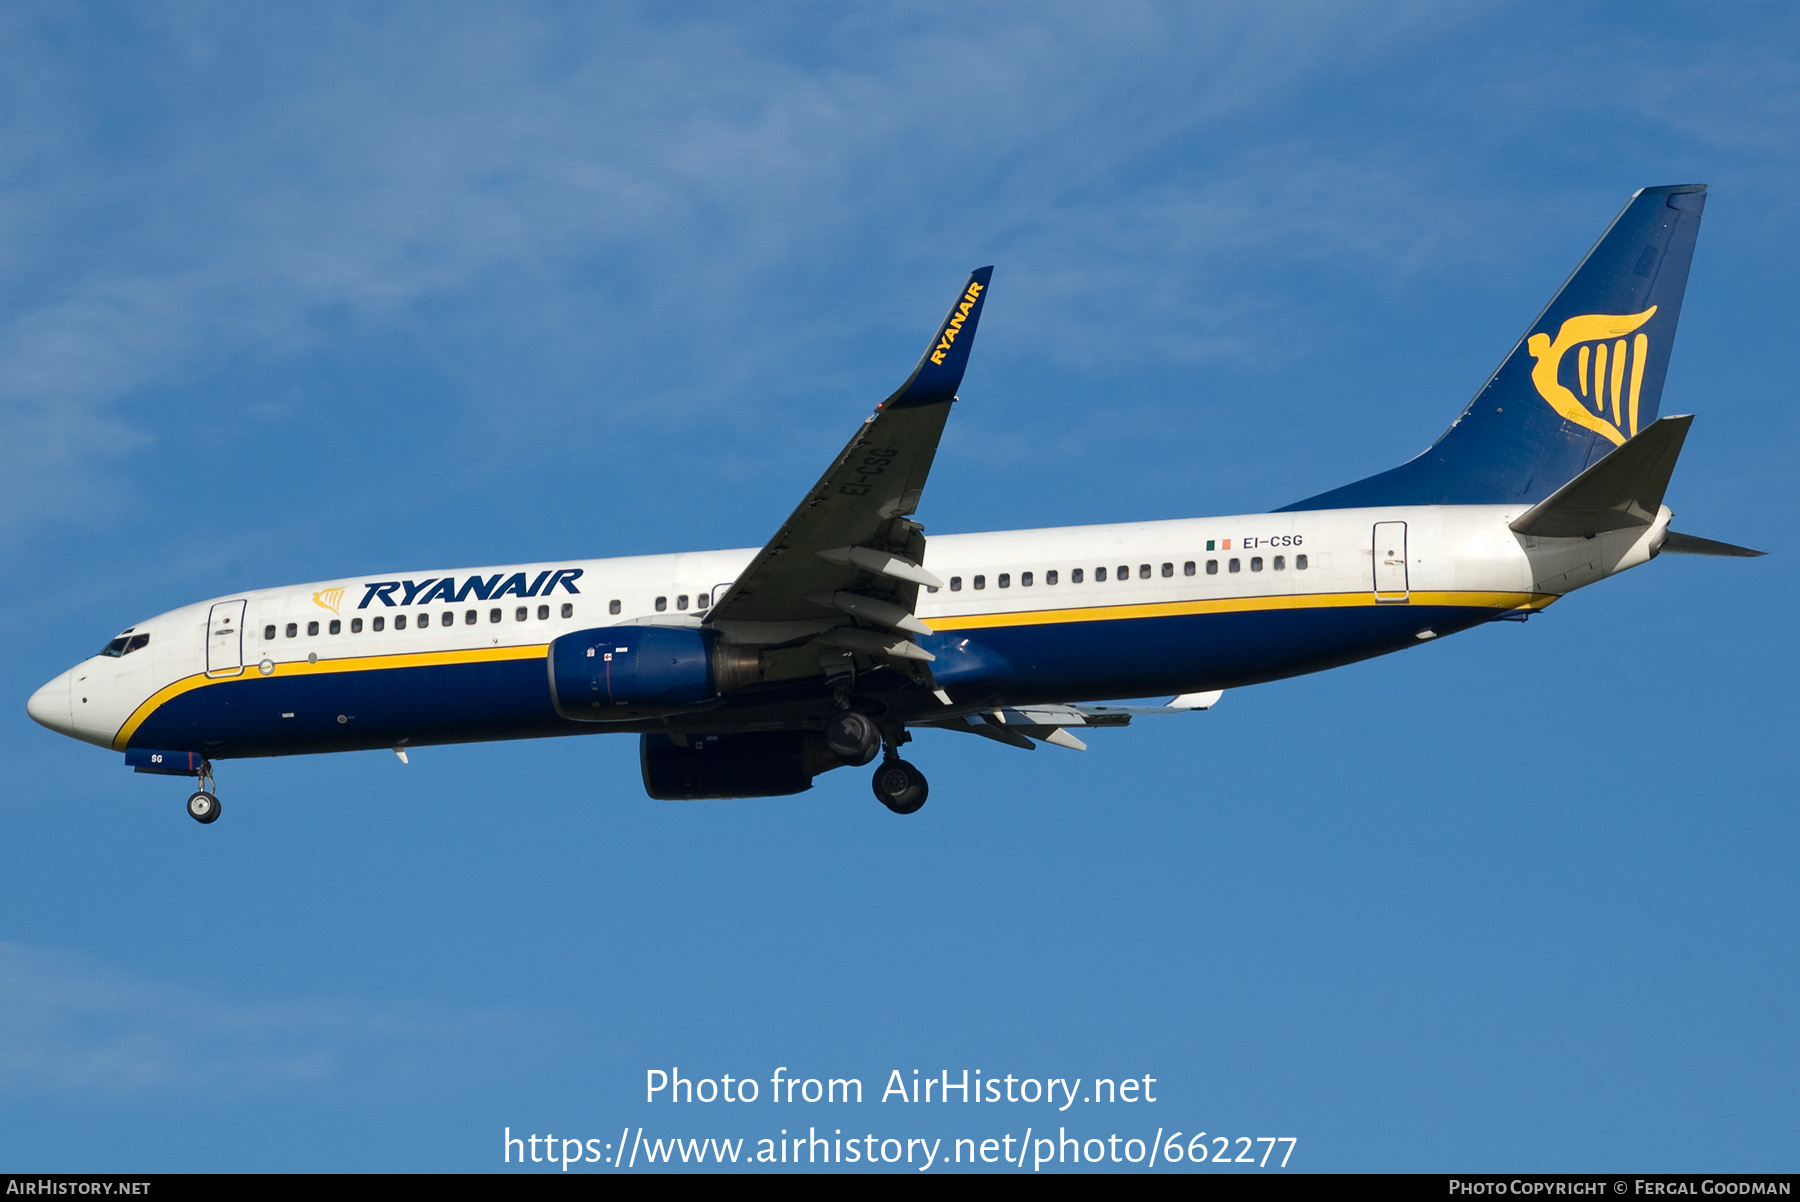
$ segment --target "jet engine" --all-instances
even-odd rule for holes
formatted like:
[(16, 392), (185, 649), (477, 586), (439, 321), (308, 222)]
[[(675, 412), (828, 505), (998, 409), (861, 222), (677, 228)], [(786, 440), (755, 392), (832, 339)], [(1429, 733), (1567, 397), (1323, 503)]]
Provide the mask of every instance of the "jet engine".
[(760, 678), (761, 660), (757, 651), (722, 642), (713, 631), (690, 628), (621, 625), (576, 632), (554, 639), (549, 650), (548, 664), (553, 704), (562, 717), (580, 721), (612, 721), (673, 713), (709, 702), (725, 692)]
[(655, 732), (641, 735), (640, 756), (644, 786), (650, 798), (662, 800), (692, 800), (787, 795), (809, 790), (815, 775), (844, 764), (826, 748), (821, 733), (798, 729), (673, 737)]

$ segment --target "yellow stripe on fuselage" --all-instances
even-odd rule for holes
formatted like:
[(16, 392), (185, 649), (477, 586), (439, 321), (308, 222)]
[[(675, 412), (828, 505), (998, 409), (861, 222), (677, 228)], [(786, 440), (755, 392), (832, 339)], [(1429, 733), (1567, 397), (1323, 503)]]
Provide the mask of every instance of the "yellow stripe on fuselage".
[(113, 747), (123, 751), (131, 737), (155, 710), (173, 698), (202, 687), (247, 679), (266, 679), (285, 676), (300, 676), (543, 658), (547, 653), (549, 644), (537, 644), (434, 652), (410, 653), (276, 663), (273, 670), (265, 676), (259, 670), (252, 675), (248, 664), (244, 673), (236, 676), (215, 678), (197, 674), (180, 679), (160, 689), (138, 707), (114, 736)]
[(1406, 602), (1378, 601), (1370, 592), (1284, 595), (1008, 612), (932, 618), (926, 621), (935, 633), (1012, 626), (1119, 620), (1189, 615), (1322, 608), (1422, 605), (1499, 610), (1540, 609), (1557, 599), (1555, 595), (1515, 592), (1441, 591), (1415, 591)]
[[(1405, 602), (1378, 602), (1370, 592), (1284, 595), (1083, 607), (936, 617), (926, 621), (935, 633), (1017, 626), (1282, 610), (1417, 605), (1496, 610), (1540, 609), (1558, 599), (1556, 595), (1518, 592), (1418, 591)], [(251, 676), (249, 664), (243, 675), (215, 679), (196, 673), (161, 688), (136, 709), (114, 737), (113, 746), (122, 751), (133, 734), (163, 703), (195, 689), (237, 680), (339, 673), (542, 658), (548, 653), (548, 644), (412, 653), (277, 663), (269, 676)]]

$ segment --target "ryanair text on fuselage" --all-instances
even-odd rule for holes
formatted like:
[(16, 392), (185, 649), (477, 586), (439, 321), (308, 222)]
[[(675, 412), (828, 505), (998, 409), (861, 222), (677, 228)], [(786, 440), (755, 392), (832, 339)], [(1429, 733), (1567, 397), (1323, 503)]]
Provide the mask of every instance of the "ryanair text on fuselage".
[(541, 571), (527, 584), (527, 573), (517, 572), (502, 579), (502, 575), (434, 578), (364, 582), (365, 593), (357, 608), (366, 609), (376, 600), (388, 607), (425, 604), (433, 602), (461, 603), (471, 599), (487, 601), (509, 596), (528, 598), (551, 595), (559, 587), (571, 594), (580, 595), (575, 582), (584, 573), (580, 567)]

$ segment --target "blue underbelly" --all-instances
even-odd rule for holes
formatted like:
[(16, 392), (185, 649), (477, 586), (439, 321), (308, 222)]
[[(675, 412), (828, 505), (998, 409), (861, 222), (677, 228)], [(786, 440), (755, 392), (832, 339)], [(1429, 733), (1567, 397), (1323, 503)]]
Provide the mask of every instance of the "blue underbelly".
[[(1489, 620), (1495, 612), (1487, 608), (1401, 604), (1195, 614), (985, 627), (934, 635), (920, 641), (940, 655), (933, 672), (960, 704), (997, 701), (1013, 704), (1091, 701), (1230, 688), (1311, 672), (1417, 645), (1421, 629), (1446, 634)], [(308, 753), (602, 732), (625, 727), (565, 720), (554, 709), (542, 657), (410, 666), (211, 681), (165, 700), (132, 734), (129, 746), (201, 752), (214, 759)], [(705, 729), (711, 713), (726, 727), (755, 724), (760, 705), (752, 696), (734, 695), (725, 705), (674, 718), (676, 728)], [(888, 699), (902, 719), (939, 713), (939, 702), (910, 683)], [(784, 720), (813, 717), (811, 703), (788, 688), (779, 707)], [(828, 710), (830, 698), (821, 683), (815, 700)]]

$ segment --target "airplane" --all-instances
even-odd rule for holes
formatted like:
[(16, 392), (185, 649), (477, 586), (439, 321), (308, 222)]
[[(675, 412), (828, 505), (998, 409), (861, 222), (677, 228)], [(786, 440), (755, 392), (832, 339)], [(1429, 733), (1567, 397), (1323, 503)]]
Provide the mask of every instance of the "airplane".
[[(136, 772), (195, 778), (187, 812), (205, 825), (221, 814), (212, 765), (231, 758), (374, 749), (395, 751), (474, 741), (612, 732), (638, 734), (643, 785), (650, 798), (677, 800), (797, 794), (824, 772), (874, 762), (873, 793), (893, 813), (912, 814), (927, 801), (929, 783), (899, 752), (918, 728), (966, 732), (1018, 748), (1086, 746), (1073, 731), (1208, 708), (1225, 690), (1337, 667), (1501, 620), (1524, 620), (1568, 594), (1666, 553), (1755, 557), (1759, 551), (1675, 532), (1663, 498), (1692, 418), (1657, 414), (1706, 194), (1704, 184), (1644, 188), (1635, 194), (1447, 431), (1424, 452), (1400, 466), (1264, 513), (931, 537), (913, 520), (987, 300), (992, 267), (972, 272), (909, 378), (877, 407), (763, 548), (369, 574), (212, 598), (138, 622), (30, 697), (28, 715), (51, 730), (119, 752)], [(1172, 693), (1162, 706), (1120, 703)]]

